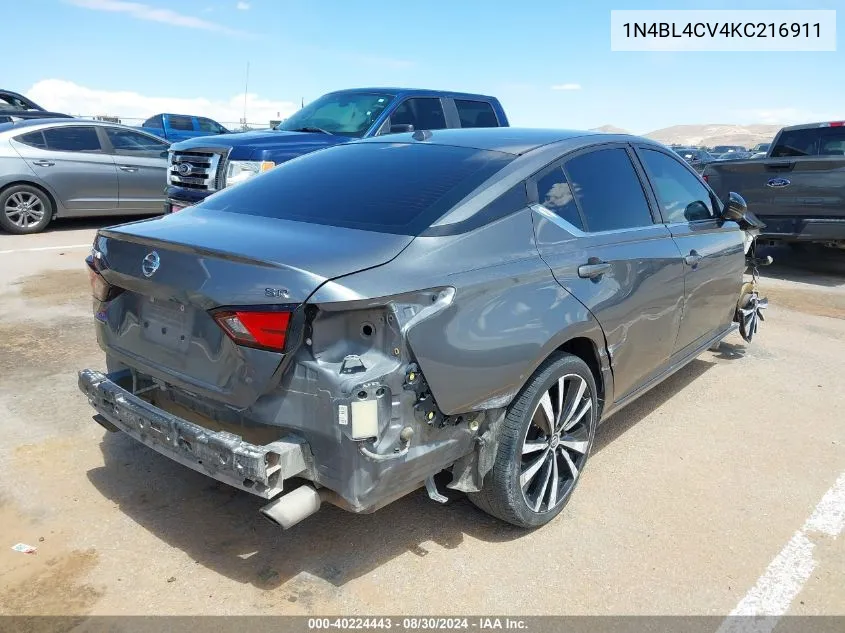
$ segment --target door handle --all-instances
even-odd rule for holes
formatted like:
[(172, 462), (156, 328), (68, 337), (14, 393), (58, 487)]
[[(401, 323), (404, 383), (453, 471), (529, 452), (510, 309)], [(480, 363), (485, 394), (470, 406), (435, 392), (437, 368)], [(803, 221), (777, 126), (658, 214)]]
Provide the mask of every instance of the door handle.
[(611, 263), (596, 261), (578, 267), (578, 277), (585, 278), (595, 279), (610, 271), (612, 267)]
[(34, 163), (32, 164), (43, 167), (47, 167), (54, 166), (55, 162), (54, 161), (46, 160), (36, 160), (32, 162)]
[(684, 257), (684, 262), (691, 267), (696, 267), (703, 257), (694, 250), (692, 250), (689, 255)]
[(134, 172), (138, 171), (138, 168), (136, 167), (124, 165), (118, 165), (118, 168), (126, 172)]

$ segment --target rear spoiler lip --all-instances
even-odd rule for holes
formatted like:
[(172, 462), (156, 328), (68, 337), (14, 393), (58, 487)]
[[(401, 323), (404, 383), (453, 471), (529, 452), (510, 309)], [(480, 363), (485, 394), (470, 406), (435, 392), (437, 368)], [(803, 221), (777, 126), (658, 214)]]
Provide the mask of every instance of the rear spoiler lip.
[(218, 258), (238, 263), (277, 269), (292, 269), (293, 267), (277, 262), (255, 259), (242, 254), (222, 250), (206, 248), (159, 238), (150, 238), (107, 228), (98, 230), (94, 248), (98, 250), (97, 245), (101, 237), (123, 241), (151, 247), (165, 248), (172, 251)]

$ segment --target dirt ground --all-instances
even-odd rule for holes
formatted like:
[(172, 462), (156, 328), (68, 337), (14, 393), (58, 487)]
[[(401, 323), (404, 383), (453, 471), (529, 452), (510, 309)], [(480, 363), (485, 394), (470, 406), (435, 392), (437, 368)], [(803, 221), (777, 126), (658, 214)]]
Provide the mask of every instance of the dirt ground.
[[(592, 458), (572, 502), (558, 519), (541, 529), (525, 533), (486, 516), (465, 500), (441, 507), (419, 491), (370, 516), (355, 516), (329, 506), (286, 533), (259, 516), (261, 500), (222, 485), (166, 459), (124, 435), (107, 433), (91, 420), (91, 410), (75, 385), (77, 369), (103, 367), (103, 356), (94, 339), (87, 278), (82, 261), (97, 225), (70, 223), (35, 237), (0, 236), (0, 536), (0, 614), (524, 614), (728, 614), (761, 582), (767, 569), (845, 471), (845, 252), (819, 254), (817, 260), (782, 249), (761, 283), (772, 302), (758, 339), (748, 346), (736, 334), (608, 421), (599, 429)], [(813, 569), (788, 607), (788, 614), (845, 614), (845, 537), (811, 533)], [(33, 555), (11, 550), (18, 542), (38, 547)]]

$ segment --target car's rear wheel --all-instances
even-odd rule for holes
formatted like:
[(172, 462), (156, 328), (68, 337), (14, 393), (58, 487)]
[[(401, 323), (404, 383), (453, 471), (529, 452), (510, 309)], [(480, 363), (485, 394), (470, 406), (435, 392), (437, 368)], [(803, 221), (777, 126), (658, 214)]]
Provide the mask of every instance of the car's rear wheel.
[(481, 491), (468, 495), (473, 503), (489, 514), (520, 527), (539, 527), (558, 515), (570, 498), (586, 463), (593, 440), (597, 423), (596, 381), (584, 360), (569, 354), (556, 354), (541, 365), (511, 405), (498, 431), (498, 449), (494, 466), (486, 477)]
[(25, 234), (36, 233), (43, 230), (51, 221), (53, 213), (53, 206), (48, 196), (35, 186), (21, 184), (12, 186), (0, 192), (0, 226), (8, 232), (16, 234)]

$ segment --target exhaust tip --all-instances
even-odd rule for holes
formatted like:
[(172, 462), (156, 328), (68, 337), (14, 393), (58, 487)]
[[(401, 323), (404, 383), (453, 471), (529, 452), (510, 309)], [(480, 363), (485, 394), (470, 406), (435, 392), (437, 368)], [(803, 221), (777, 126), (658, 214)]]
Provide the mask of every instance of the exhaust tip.
[(286, 530), (290, 528), (318, 511), (321, 506), (321, 494), (310, 485), (303, 485), (260, 508), (260, 513), (268, 520)]

